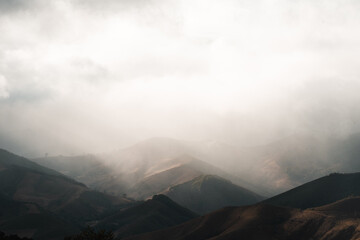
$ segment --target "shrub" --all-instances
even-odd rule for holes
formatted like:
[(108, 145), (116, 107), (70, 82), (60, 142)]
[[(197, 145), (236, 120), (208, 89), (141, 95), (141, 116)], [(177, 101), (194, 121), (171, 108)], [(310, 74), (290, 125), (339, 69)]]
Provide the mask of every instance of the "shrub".
[(64, 240), (114, 240), (114, 234), (110, 231), (102, 230), (98, 230), (98, 231), (93, 228), (88, 226), (88, 227), (83, 230), (82, 231), (81, 233), (69, 237), (65, 237)]

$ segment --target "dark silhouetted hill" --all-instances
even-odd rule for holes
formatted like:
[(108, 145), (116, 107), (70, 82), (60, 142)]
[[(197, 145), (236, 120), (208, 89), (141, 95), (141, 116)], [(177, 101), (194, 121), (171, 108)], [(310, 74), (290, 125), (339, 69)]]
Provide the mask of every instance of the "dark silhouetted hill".
[(295, 188), (271, 198), (264, 201), (265, 203), (282, 206), (286, 206), (304, 209), (309, 208), (316, 207), (324, 205), (335, 202), (342, 199), (352, 196), (360, 196), (360, 173), (346, 174), (341, 174), (335, 173), (310, 182)]
[(177, 185), (164, 192), (169, 197), (181, 205), (197, 213), (202, 214), (227, 206), (241, 206), (254, 204), (264, 199), (262, 197), (246, 189), (236, 185), (229, 181), (220, 177), (213, 175), (202, 175), (194, 179), (185, 183)]
[[(231, 240), (236, 239), (259, 240), (266, 240), (270, 239), (283, 240), (291, 239), (296, 240), (310, 239), (317, 240), (327, 239), (328, 240), (355, 240), (360, 239), (360, 218), (354, 218), (352, 213), (347, 216), (347, 211), (338, 206), (334, 208), (340, 208), (341, 216), (334, 214), (331, 208), (329, 210), (321, 209), (314, 209), (304, 210), (261, 204), (243, 207), (227, 207), (187, 222), (167, 229), (144, 234), (127, 238), (125, 240), (158, 240), (162, 239), (183, 240)], [(360, 205), (360, 199), (345, 199), (343, 202), (338, 204), (344, 206), (349, 202), (352, 204)]]
[(114, 210), (117, 210), (132, 203), (130, 199), (114, 197), (88, 189), (85, 185), (67, 177), (53, 170), (41, 166), (26, 159), (8, 152), (4, 150), (0, 150), (0, 188), (1, 204), (0, 209), (1, 213), (0, 224), (0, 229), (6, 232), (23, 234), (28, 237), (36, 237), (36, 239), (61, 239), (65, 233), (72, 233), (87, 222), (95, 220)]
[(113, 231), (117, 237), (124, 237), (166, 228), (185, 222), (196, 217), (196, 214), (179, 205), (164, 195), (155, 195), (153, 198), (137, 205), (116, 213), (106, 218), (97, 224), (96, 227), (101, 229), (104, 228)]
[(114, 172), (112, 168), (104, 164), (102, 159), (98, 156), (87, 154), (89, 155), (71, 156), (57, 156), (31, 159), (35, 162), (41, 165), (55, 170), (61, 173), (87, 185), (91, 189), (115, 195), (121, 196), (125, 193), (127, 189), (124, 183), (125, 181), (122, 179), (120, 174)]

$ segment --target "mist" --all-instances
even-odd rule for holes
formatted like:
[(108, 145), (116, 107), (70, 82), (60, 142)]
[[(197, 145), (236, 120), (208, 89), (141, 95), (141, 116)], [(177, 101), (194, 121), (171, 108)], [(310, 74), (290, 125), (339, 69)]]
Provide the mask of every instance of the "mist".
[(165, 137), (193, 141), (214, 140), (245, 147), (261, 145), (296, 134), (307, 134), (342, 138), (359, 131), (360, 73), (358, 57), (360, 53), (359, 1), (218, 1), (212, 0), (180, 1), (144, 0), (130, 1), (124, 0), (90, 1), (0, 0), (0, 147), (31, 157), (62, 154), (69, 155), (104, 152), (121, 148), (151, 137)]

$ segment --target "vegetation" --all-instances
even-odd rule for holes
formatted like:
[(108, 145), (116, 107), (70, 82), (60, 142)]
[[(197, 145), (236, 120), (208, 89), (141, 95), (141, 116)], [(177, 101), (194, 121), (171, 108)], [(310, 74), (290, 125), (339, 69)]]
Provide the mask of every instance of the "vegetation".
[(114, 235), (111, 231), (101, 230), (96, 230), (93, 228), (88, 226), (88, 227), (83, 230), (82, 232), (76, 235), (68, 237), (65, 237), (64, 240), (114, 240)]
[(16, 235), (7, 235), (3, 232), (0, 231), (0, 240), (33, 240), (30, 238), (26, 238), (28, 237), (22, 238)]

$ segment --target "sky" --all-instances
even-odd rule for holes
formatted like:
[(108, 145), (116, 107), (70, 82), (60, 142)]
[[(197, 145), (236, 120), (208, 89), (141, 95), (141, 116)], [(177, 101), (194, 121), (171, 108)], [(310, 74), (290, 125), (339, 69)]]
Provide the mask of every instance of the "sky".
[(151, 137), (166, 137), (196, 141), (216, 140), (243, 146), (261, 145), (293, 134), (312, 134), (344, 137), (359, 130), (360, 70), (358, 58), (360, 54), (360, 2), (355, 0), (290, 0), (118, 0), (0, 0), (0, 147), (28, 156), (41, 156), (45, 154), (78, 154), (92, 152), (104, 152), (120, 148)]

